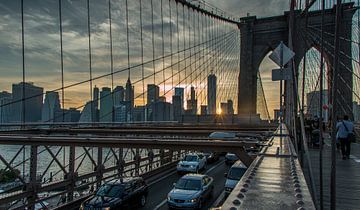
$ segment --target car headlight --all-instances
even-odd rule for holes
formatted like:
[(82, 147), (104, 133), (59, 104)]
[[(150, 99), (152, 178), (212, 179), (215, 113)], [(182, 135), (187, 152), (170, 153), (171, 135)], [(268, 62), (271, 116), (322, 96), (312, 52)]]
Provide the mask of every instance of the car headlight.
[(197, 166), (193, 165), (190, 165), (191, 168), (195, 168)]
[(167, 199), (168, 201), (172, 201), (172, 200), (171, 196), (168, 196)]
[(229, 187), (225, 187), (225, 191), (230, 192), (233, 190), (233, 189)]
[(185, 201), (188, 203), (196, 203), (198, 200), (198, 198), (194, 198), (190, 200)]

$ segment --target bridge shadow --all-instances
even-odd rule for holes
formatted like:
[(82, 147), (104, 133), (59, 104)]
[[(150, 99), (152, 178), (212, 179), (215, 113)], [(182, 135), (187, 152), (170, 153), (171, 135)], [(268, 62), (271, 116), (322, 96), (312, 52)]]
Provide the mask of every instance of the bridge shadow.
[[(336, 151), (336, 209), (343, 210), (355, 209), (359, 209), (360, 203), (360, 199), (359, 195), (360, 189), (360, 145), (357, 143), (353, 143), (351, 152), (352, 154), (348, 160), (342, 160), (342, 157), (340, 151)], [(331, 166), (331, 142), (329, 135), (325, 135), (325, 142), (323, 150), (323, 189), (324, 209), (330, 209), (330, 188)], [(316, 191), (318, 200), (320, 199), (320, 189), (319, 156), (319, 149), (314, 148), (310, 148), (309, 153), (311, 161), (312, 168), (314, 176), (313, 178), (315, 182), (316, 187)], [(308, 167), (306, 161), (305, 161), (303, 169), (307, 180), (309, 183), (309, 174)]]

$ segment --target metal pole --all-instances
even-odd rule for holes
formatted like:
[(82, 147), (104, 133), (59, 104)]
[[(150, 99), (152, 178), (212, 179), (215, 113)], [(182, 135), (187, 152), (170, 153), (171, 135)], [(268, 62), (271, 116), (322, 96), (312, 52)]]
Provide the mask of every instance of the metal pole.
[[(280, 80), (280, 126), (280, 149), (282, 149), (282, 131), (283, 115), (283, 100), (282, 102), (283, 82), (281, 78)], [(283, 72), (283, 43), (281, 40), (280, 49), (280, 69), (281, 75)]]
[(336, 82), (337, 74), (339, 63), (339, 49), (340, 41), (339, 36), (341, 20), (341, 0), (337, 0), (336, 11), (335, 34), (334, 45), (335, 43), (334, 50), (334, 60), (332, 76), (332, 112), (332, 126), (331, 159), (331, 179), (330, 188), (331, 204), (330, 202), (331, 210), (335, 210), (336, 208), (336, 123), (337, 109), (337, 105), (335, 97), (336, 93), (336, 87), (337, 89)]
[(324, 28), (325, 4), (325, 0), (322, 0), (321, 24), (321, 45), (320, 76), (320, 87), (319, 108), (319, 131), (320, 129), (319, 138), (319, 147), (320, 145), (319, 152), (319, 177), (320, 185), (319, 189), (320, 193), (320, 210), (323, 210), (323, 157), (322, 153), (323, 147), (323, 113), (322, 109), (323, 103), (323, 86), (324, 56), (324, 39), (323, 41), (324, 35)]

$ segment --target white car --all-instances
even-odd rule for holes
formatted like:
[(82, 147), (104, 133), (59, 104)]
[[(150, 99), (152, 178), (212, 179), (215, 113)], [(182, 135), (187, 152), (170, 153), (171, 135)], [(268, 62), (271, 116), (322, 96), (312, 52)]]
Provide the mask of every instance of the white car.
[(178, 173), (187, 172), (198, 173), (200, 170), (205, 169), (206, 165), (206, 158), (203, 154), (199, 153), (199, 154), (194, 153), (190, 153), (185, 156), (182, 161), (179, 162), (177, 166), (177, 171)]

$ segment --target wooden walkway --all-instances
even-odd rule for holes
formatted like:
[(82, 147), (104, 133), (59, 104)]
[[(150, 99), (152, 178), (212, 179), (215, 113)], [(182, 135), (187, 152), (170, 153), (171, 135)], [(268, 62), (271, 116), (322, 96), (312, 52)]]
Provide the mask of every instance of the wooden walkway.
[[(351, 153), (350, 159), (346, 160), (342, 160), (340, 152), (337, 152), (336, 177), (336, 200), (337, 202), (336, 209), (343, 210), (360, 210), (360, 144), (356, 143), (357, 144), (352, 144)], [(331, 158), (331, 151), (330, 140), (326, 138), (323, 153), (323, 172), (324, 200), (324, 209), (330, 209), (330, 180)], [(314, 180), (316, 185), (318, 205), (320, 200), (319, 189), (319, 149), (310, 149), (310, 156), (312, 163), (311, 162), (314, 175)], [(304, 173), (308, 175), (307, 165), (305, 162), (304, 169)], [(308, 182), (309, 187), (311, 186), (309, 180)]]

